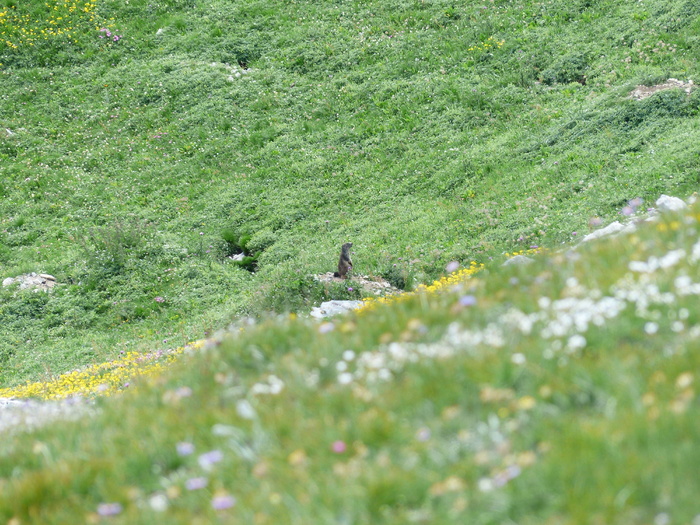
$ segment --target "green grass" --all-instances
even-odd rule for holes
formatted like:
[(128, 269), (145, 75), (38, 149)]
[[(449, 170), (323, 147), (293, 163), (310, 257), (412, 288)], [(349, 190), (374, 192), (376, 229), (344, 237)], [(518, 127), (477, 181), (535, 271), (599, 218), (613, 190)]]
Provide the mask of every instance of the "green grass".
[[(149, 348), (175, 336), (181, 342), (225, 326), (232, 317), (275, 311), (304, 311), (327, 293), (307, 276), (333, 269), (340, 243), (353, 240), (358, 272), (382, 275), (402, 267), (409, 283), (431, 282), (450, 260), (486, 262), (498, 254), (535, 245), (554, 246), (585, 230), (590, 217), (613, 218), (630, 198), (655, 199), (660, 193), (689, 194), (698, 187), (698, 95), (669, 91), (640, 102), (626, 99), (633, 85), (697, 75), (699, 10), (683, 0), (624, 5), (608, 1), (535, 3), (527, 1), (456, 5), (451, 2), (344, 2), (321, 6), (315, 3), (135, 2), (102, 2), (90, 8), (96, 26), (82, 25), (69, 41), (59, 35), (13, 47), (0, 47), (3, 92), (0, 113), (1, 196), (0, 263), (4, 277), (32, 270), (54, 274), (67, 287), (27, 309), (25, 298), (3, 293), (0, 383), (11, 384), (40, 377), (42, 361), (50, 372), (66, 371), (92, 358), (99, 362), (112, 356), (116, 344), (142, 339)], [(257, 271), (254, 275), (225, 258), (236, 249), (227, 239), (248, 236)], [(51, 15), (37, 8), (26, 21), (8, 3), (5, 31), (51, 24)], [(107, 27), (122, 39), (111, 40), (97, 27)], [(71, 16), (69, 4), (55, 4)], [(126, 227), (131, 239), (119, 237)]]
[[(99, 414), (73, 423), (56, 423), (42, 430), (6, 436), (0, 449), (0, 518), (28, 523), (101, 522), (100, 513), (114, 512), (111, 523), (239, 523), (654, 523), (690, 523), (698, 519), (696, 466), (698, 461), (697, 343), (700, 246), (698, 235), (700, 208), (679, 216), (668, 216), (629, 235), (535, 257), (527, 267), (491, 267), (450, 290), (417, 295), (323, 323), (282, 316), (234, 331), (223, 343), (184, 357), (164, 376), (138, 381), (136, 387), (114, 398), (98, 399)], [(231, 508), (216, 510), (217, 504), (233, 503)]]
[[(409, 521), (500, 523), (650, 522), (660, 512), (683, 524), (693, 519), (694, 400), (685, 404), (674, 382), (693, 367), (692, 342), (670, 329), (679, 320), (689, 332), (696, 315), (689, 296), (677, 297), (686, 319), (667, 304), (635, 316), (631, 305), (607, 327), (586, 332), (586, 351), (563, 360), (543, 358), (548, 342), (536, 334), (509, 334), (506, 347), (525, 356), (527, 367), (514, 365), (503, 348), (412, 364), (392, 383), (354, 391), (336, 385), (332, 365), (344, 350), (369, 351), (393, 340), (439, 340), (453, 319), (486, 327), (513, 307), (534, 312), (539, 295), (559, 296), (569, 275), (608, 295), (631, 257), (691, 241), (693, 226), (649, 234), (645, 241), (586, 249), (579, 262), (556, 254), (525, 270), (496, 270), (503, 254), (539, 245), (552, 249), (588, 233), (590, 220), (613, 221), (633, 197), (650, 204), (662, 193), (685, 196), (697, 191), (700, 169), (699, 92), (666, 91), (639, 102), (627, 98), (635, 85), (698, 77), (700, 8), (690, 0), (505, 2), (397, 1), (294, 2), (100, 1), (78, 17), (68, 3), (6, 2), (0, 16), (0, 278), (32, 271), (54, 274), (61, 285), (49, 295), (0, 290), (0, 386), (7, 387), (116, 358), (123, 351), (156, 351), (204, 337), (247, 315), (266, 323), (143, 392), (105, 403), (103, 417), (51, 429), (5, 445), (2, 517), (58, 523), (81, 521), (102, 502), (121, 501), (123, 522), (154, 522), (145, 499), (171, 486), (170, 521), (190, 522), (190, 514), (209, 513), (211, 497), (219, 488), (237, 496), (236, 519), (251, 522), (405, 523)], [(449, 261), (486, 263), (491, 269), (474, 292), (480, 307), (460, 310), (451, 296), (417, 299), (339, 325), (334, 332), (320, 336), (312, 323), (274, 321), (287, 312), (304, 313), (324, 299), (353, 297), (346, 289), (327, 290), (309, 276), (334, 269), (340, 244), (353, 241), (355, 270), (415, 285), (438, 279)], [(216, 469), (205, 492), (183, 491), (180, 476), (198, 475), (196, 461), (176, 456), (174, 443), (196, 441), (197, 452), (226, 447), (226, 469)], [(284, 378), (286, 393), (256, 404), (259, 420), (239, 422), (234, 403), (251, 385), (272, 372)], [(478, 480), (497, 477), (515, 461), (528, 466), (501, 490), (481, 493)], [(175, 407), (163, 402), (163, 389), (189, 384), (194, 394)], [(509, 450), (479, 433), (489, 424), (505, 425)], [(242, 428), (229, 437), (210, 435), (215, 422)], [(245, 248), (254, 274), (227, 258)], [(485, 385), (507, 390), (489, 402), (479, 398)], [(344, 457), (328, 451), (335, 439), (349, 444)], [(252, 467), (263, 462), (268, 474), (251, 478)], [(649, 321), (660, 325), (651, 339), (643, 330)], [(317, 388), (306, 382), (316, 368), (320, 374)], [(425, 427), (434, 443), (414, 438)], [(647, 391), (656, 397), (651, 406), (639, 401)], [(512, 285), (510, 271), (529, 284)], [(45, 36), (48, 25), (64, 29)]]

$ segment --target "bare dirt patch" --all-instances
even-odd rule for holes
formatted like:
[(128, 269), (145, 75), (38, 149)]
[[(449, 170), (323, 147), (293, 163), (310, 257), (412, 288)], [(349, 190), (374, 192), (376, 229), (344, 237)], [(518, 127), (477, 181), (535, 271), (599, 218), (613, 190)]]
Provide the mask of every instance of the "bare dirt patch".
[(673, 78), (669, 78), (666, 82), (653, 86), (646, 86), (642, 85), (638, 86), (631, 92), (630, 97), (636, 100), (642, 100), (649, 97), (657, 92), (665, 90), (678, 88), (682, 89), (689, 94), (695, 87), (693, 81), (689, 80), (686, 82)]

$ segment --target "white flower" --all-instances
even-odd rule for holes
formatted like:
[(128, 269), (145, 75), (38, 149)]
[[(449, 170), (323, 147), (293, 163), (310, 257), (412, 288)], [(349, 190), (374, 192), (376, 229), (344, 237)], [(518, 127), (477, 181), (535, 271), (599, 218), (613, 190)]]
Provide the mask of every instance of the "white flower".
[(493, 490), (494, 489), (494, 485), (493, 481), (489, 478), (482, 478), (478, 480), (478, 489), (482, 492), (489, 492)]
[(246, 399), (242, 399), (237, 401), (236, 406), (236, 410), (239, 416), (245, 419), (253, 419), (256, 417), (256, 413), (252, 405)]
[(659, 327), (657, 323), (653, 322), (647, 322), (644, 327), (644, 331), (649, 335), (653, 335), (653, 334), (657, 333)]
[(344, 385), (346, 385), (352, 382), (353, 378), (352, 374), (347, 372), (342, 372), (344, 373), (339, 374), (338, 379), (339, 384)]
[(511, 356), (511, 362), (517, 365), (521, 365), (525, 364), (526, 360), (524, 354), (520, 353), (516, 353)]
[(157, 512), (163, 512), (168, 509), (169, 504), (169, 500), (165, 494), (155, 494), (149, 498), (149, 505), (151, 509)]
[(586, 343), (586, 338), (579, 334), (575, 334), (569, 338), (567, 344), (567, 348), (572, 351), (574, 351), (585, 347)]
[(354, 360), (356, 355), (354, 351), (352, 350), (345, 350), (342, 355), (342, 356), (344, 360), (349, 362)]

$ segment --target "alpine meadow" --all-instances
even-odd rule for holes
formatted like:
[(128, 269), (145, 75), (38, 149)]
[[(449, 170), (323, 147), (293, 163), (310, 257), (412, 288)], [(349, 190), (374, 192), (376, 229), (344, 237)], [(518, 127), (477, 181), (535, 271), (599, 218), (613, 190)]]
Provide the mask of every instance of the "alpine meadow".
[[(700, 3), (695, 0), (277, 0), (4, 0), (0, 7), (0, 377), (0, 522), (11, 525), (84, 523), (151, 524), (602, 524), (700, 525), (700, 396), (700, 201)], [(365, 301), (360, 309), (317, 320), (311, 309), (331, 300)], [(380, 283), (393, 293), (375, 295), (365, 283)]]

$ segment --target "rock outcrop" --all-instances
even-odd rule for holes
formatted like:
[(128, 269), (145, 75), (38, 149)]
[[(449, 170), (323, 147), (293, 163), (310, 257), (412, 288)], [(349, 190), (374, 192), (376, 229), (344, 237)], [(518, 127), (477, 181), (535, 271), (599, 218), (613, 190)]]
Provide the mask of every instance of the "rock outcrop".
[(38, 274), (33, 272), (13, 277), (5, 278), (2, 282), (2, 286), (5, 287), (17, 284), (20, 290), (31, 289), (35, 291), (50, 291), (57, 283), (56, 279), (54, 276), (47, 274)]

